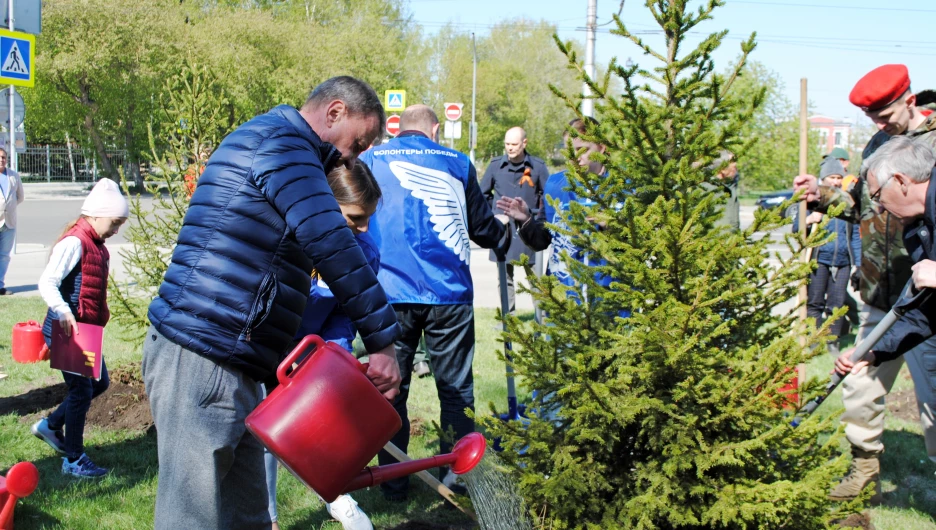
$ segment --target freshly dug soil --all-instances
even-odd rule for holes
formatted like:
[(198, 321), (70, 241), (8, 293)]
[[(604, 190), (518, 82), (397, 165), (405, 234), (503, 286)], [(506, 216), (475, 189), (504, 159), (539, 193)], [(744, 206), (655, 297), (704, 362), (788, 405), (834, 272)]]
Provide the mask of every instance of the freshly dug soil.
[(853, 514), (843, 520), (837, 522), (841, 528), (858, 528), (864, 530), (876, 530), (870, 519), (870, 515), (866, 512), (859, 514)]
[[(147, 430), (153, 423), (140, 372), (139, 363), (119, 368), (109, 374), (111, 381), (107, 391), (93, 400), (87, 416), (86, 425), (106, 429)], [(21, 421), (31, 423), (44, 416), (61, 403), (67, 394), (67, 387), (64, 382), (30, 390), (20, 395), (0, 398), (0, 415), (15, 414), (22, 417)]]
[(110, 374), (111, 382), (107, 391), (93, 400), (87, 416), (87, 424), (100, 428), (120, 430), (147, 430), (153, 423), (147, 396), (144, 387), (139, 364), (132, 364), (118, 369)]
[(915, 392), (913, 388), (909, 388), (901, 391), (888, 394), (885, 398), (887, 409), (896, 417), (915, 423), (920, 421), (920, 417)]
[(410, 437), (417, 437), (426, 434), (427, 430), (426, 426), (423, 420), (417, 417), (411, 417), (410, 420)]

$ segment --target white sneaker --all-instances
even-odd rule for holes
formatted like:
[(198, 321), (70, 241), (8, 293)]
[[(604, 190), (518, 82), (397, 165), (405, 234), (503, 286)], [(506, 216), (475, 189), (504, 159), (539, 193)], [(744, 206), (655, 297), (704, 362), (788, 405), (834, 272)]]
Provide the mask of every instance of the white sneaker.
[(64, 434), (62, 429), (56, 430), (52, 430), (48, 424), (47, 418), (43, 418), (31, 426), (31, 431), (34, 436), (44, 441), (54, 449), (57, 453), (65, 454), (65, 443)]
[(328, 513), (343, 525), (343, 530), (373, 530), (373, 526), (368, 517), (358, 506), (358, 504), (350, 495), (344, 494), (338, 497), (334, 502), (326, 504)]

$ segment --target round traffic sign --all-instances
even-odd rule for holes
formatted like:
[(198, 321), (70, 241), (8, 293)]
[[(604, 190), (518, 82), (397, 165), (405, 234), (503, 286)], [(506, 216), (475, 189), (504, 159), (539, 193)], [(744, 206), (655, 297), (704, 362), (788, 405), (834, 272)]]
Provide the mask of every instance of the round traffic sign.
[(392, 115), (387, 118), (385, 128), (387, 133), (391, 135), (396, 136), (400, 131), (400, 116), (396, 115)]
[(446, 104), (444, 113), (447, 120), (456, 121), (460, 119), (462, 115), (462, 105), (455, 103)]
[[(8, 126), (10, 119), (9, 88), (0, 90), (0, 125)], [(15, 122), (14, 127), (18, 127), (23, 123), (25, 115), (25, 107), (23, 99), (19, 92), (14, 92), (14, 118)]]

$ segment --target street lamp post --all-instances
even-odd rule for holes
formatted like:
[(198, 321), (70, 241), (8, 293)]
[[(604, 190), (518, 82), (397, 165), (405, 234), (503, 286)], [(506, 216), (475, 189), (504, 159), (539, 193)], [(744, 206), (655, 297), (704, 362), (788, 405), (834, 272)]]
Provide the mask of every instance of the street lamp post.
[[(584, 68), (587, 76), (590, 80), (594, 80), (596, 75), (595, 68), (595, 50), (597, 15), (597, 0), (589, 0), (588, 3), (586, 29), (586, 37), (585, 60)], [(582, 115), (589, 117), (594, 117), (594, 100), (590, 98), (592, 92), (587, 82), (583, 82), (583, 90)]]
[(470, 159), (473, 164), (475, 161), (475, 154), (477, 130), (477, 125), (475, 120), (476, 114), (476, 98), (477, 76), (477, 58), (475, 38), (475, 34), (472, 33), (473, 70), (472, 91), (471, 120), (469, 133), (470, 155)]

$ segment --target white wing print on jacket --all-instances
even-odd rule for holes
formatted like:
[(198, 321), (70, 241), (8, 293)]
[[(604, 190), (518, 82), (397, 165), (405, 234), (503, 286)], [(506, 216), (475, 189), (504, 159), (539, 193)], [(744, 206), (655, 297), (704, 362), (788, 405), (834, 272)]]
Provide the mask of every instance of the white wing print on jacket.
[(401, 161), (392, 161), (388, 166), (403, 188), (407, 189), (427, 207), (433, 229), (437, 233), (439, 238), (462, 262), (469, 263), (470, 247), (466, 217), (464, 185), (461, 181), (444, 172)]

